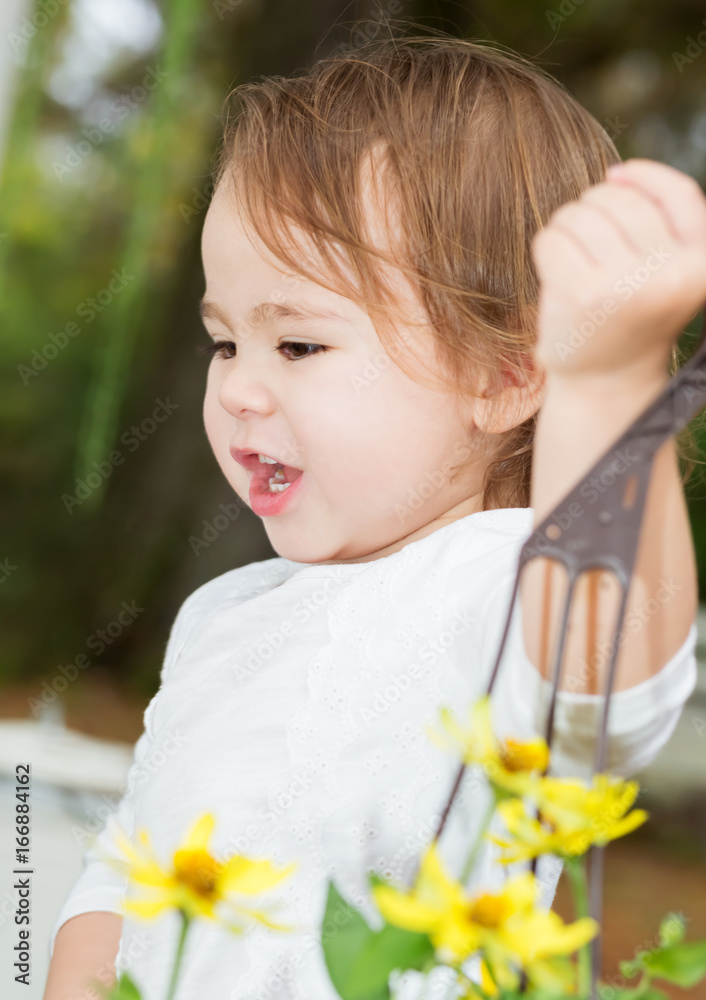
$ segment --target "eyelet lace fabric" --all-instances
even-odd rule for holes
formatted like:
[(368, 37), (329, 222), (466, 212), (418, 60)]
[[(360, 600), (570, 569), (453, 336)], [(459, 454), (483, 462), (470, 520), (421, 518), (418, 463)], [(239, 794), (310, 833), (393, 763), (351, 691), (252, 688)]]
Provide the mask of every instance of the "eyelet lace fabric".
[[(461, 719), (484, 688), (508, 604), (519, 549), (533, 526), (530, 507), (467, 515), (383, 558), (364, 563), (316, 565), (275, 558), (230, 571), (198, 589), (184, 602), (171, 631), (159, 690), (145, 712), (145, 732), (137, 745), (125, 797), (85, 856), (84, 869), (60, 912), (54, 931), (69, 917), (98, 908), (116, 911), (131, 888), (97, 857), (97, 847), (107, 844), (113, 823), (120, 822), (128, 833), (147, 826), (158, 855), (167, 860), (199, 813), (210, 810), (217, 818), (210, 850), (222, 861), (236, 853), (299, 865), (295, 875), (261, 897), (246, 899), (295, 929), (280, 934), (258, 925), (237, 936), (207, 921), (192, 926), (176, 1000), (210, 996), (225, 1000), (336, 1000), (319, 944), (329, 879), (374, 928), (382, 925), (369, 894), (367, 874), (373, 870), (405, 887), (410, 884), (425, 846), (429, 845), (456, 775), (458, 761), (428, 740), (424, 726), (437, 724), (440, 705), (449, 705)], [(627, 758), (650, 759), (664, 742), (663, 734), (688, 695), (695, 662), (691, 638), (661, 673), (669, 678), (670, 704), (664, 709), (665, 679), (658, 675), (633, 699), (627, 691), (615, 717)], [(162, 1000), (176, 947), (177, 919), (172, 912), (148, 924), (125, 917), (118, 960), (142, 988), (144, 1000)], [(438, 848), (451, 876), (458, 876), (490, 793), (482, 773), (468, 767)], [(508, 677), (494, 695), (494, 718), (509, 731), (531, 727), (541, 714), (542, 685), (516, 637)], [(502, 868), (489, 844), (482, 853), (475, 885), (493, 889), (517, 868)], [(560, 866), (549, 857), (540, 864), (544, 906), (551, 905)], [(422, 987), (420, 974), (410, 972), (396, 987), (399, 1000), (415, 1000)], [(449, 976), (440, 970), (429, 985), (429, 997), (445, 996)], [(562, 703), (568, 724), (581, 722), (579, 709), (568, 695)], [(322, 934), (335, 934), (344, 912)], [(477, 964), (471, 959), (466, 971), (477, 979)]]

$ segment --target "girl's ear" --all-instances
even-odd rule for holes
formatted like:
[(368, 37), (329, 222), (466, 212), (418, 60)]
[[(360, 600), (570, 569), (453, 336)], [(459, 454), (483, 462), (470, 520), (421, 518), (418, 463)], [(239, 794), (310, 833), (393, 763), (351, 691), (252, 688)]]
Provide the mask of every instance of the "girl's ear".
[(508, 365), (503, 366), (500, 373), (487, 374), (479, 396), (472, 399), (473, 421), (478, 428), (488, 434), (496, 434), (505, 432), (529, 419), (540, 407), (545, 383), (545, 373), (532, 354), (522, 354), (525, 363), (524, 370), (520, 371)]

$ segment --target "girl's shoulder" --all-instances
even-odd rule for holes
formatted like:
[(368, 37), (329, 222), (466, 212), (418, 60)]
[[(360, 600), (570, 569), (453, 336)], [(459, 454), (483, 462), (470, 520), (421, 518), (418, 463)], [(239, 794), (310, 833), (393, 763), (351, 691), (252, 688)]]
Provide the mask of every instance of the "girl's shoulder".
[(232, 608), (275, 587), (291, 574), (291, 564), (280, 556), (246, 564), (227, 571), (197, 587), (182, 603), (178, 610), (170, 631), (162, 672), (162, 680), (171, 672), (194, 626), (208, 616), (216, 614), (226, 608)]
[(445, 590), (445, 608), (451, 616), (472, 601), (480, 620), (485, 620), (489, 606), (498, 600), (502, 604), (513, 588), (521, 548), (534, 529), (534, 507), (487, 510), (469, 515), (457, 522), (459, 529), (447, 546)]
[(201, 585), (186, 598), (182, 607), (192, 609), (205, 605), (211, 607), (223, 603), (231, 604), (265, 592), (276, 586), (291, 573), (291, 566), (288, 560), (278, 556), (246, 564), (227, 571)]
[(462, 571), (473, 564), (487, 563), (489, 569), (494, 565), (499, 570), (501, 564), (510, 563), (515, 559), (525, 541), (532, 533), (534, 525), (534, 507), (514, 507), (486, 510), (470, 514), (437, 531), (439, 548), (444, 551), (449, 569)]
[(505, 537), (515, 538), (522, 535), (527, 536), (532, 532), (534, 517), (534, 507), (511, 507), (479, 511), (466, 516), (456, 523), (463, 525), (462, 530), (463, 537), (487, 538), (489, 545), (502, 544)]

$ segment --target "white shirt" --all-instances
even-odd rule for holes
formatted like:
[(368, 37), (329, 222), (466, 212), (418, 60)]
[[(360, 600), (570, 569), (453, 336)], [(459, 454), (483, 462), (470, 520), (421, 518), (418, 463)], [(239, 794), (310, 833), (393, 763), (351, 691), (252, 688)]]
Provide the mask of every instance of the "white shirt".
[[(298, 563), (278, 556), (232, 570), (198, 588), (181, 606), (169, 637), (159, 690), (147, 706), (124, 797), (84, 856), (84, 867), (57, 918), (50, 947), (61, 924), (77, 914), (98, 910), (118, 912), (127, 883), (95, 854), (96, 843), (106, 847), (117, 820), (128, 834), (147, 826), (157, 853), (166, 863), (197, 815), (210, 810), (216, 817), (211, 852), (223, 861), (235, 853), (299, 865), (297, 872), (261, 898), (262, 905), (277, 900), (276, 918), (304, 929), (284, 934), (260, 927), (238, 937), (205, 921), (191, 925), (177, 1000), (206, 996), (226, 1000), (336, 1000), (318, 943), (329, 877), (374, 927), (381, 923), (369, 894), (366, 872), (373, 870), (408, 886), (447, 800), (459, 762), (425, 737), (424, 724), (438, 722), (438, 708), (446, 703), (464, 723), (473, 700), (483, 693), (506, 619), (521, 546), (533, 529), (533, 508), (509, 508), (469, 514), (388, 555), (369, 562), (328, 565)], [(696, 623), (681, 649), (653, 678), (614, 695), (610, 715), (610, 770), (626, 776), (644, 767), (667, 741), (696, 682)], [(543, 731), (549, 686), (524, 654), (519, 594), (492, 701), (496, 732), (524, 738)], [(178, 917), (172, 911), (151, 922), (125, 917), (116, 966), (129, 971), (148, 1000), (163, 1000), (176, 946)], [(552, 772), (588, 776), (602, 698), (561, 691), (557, 708)], [(458, 876), (489, 792), (483, 776), (469, 767), (438, 846), (451, 875)], [(488, 844), (476, 886), (499, 887), (506, 873)], [(543, 858), (540, 867), (544, 906), (551, 904), (561, 867), (555, 858)], [(406, 996), (416, 996), (420, 978), (416, 972), (405, 979)]]

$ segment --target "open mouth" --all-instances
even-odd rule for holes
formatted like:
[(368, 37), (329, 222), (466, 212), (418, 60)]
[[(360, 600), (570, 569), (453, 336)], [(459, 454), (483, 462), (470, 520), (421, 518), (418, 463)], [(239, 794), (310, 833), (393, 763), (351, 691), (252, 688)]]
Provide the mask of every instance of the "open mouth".
[(263, 464), (263, 469), (259, 472), (255, 472), (258, 486), (262, 487), (265, 483), (269, 492), (283, 492), (295, 481), (302, 475), (302, 470), (275, 461), (273, 464)]
[(303, 474), (303, 470), (260, 453), (248, 452), (233, 450), (232, 454), (236, 461), (252, 474), (250, 484), (251, 489), (259, 493), (275, 493), (284, 492)]

